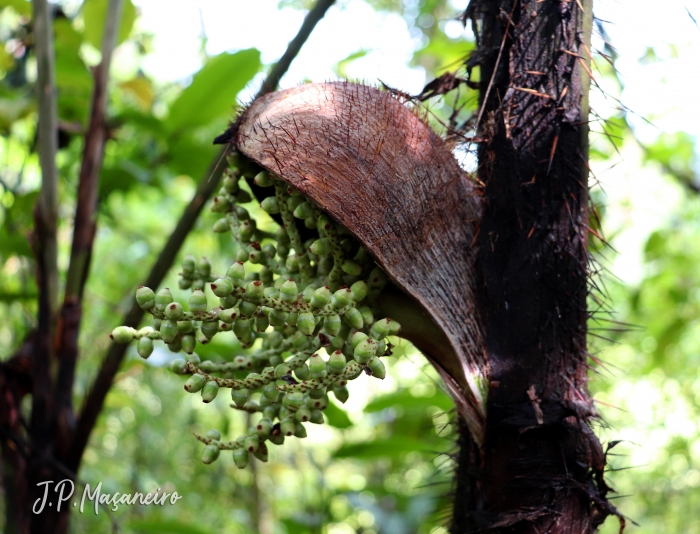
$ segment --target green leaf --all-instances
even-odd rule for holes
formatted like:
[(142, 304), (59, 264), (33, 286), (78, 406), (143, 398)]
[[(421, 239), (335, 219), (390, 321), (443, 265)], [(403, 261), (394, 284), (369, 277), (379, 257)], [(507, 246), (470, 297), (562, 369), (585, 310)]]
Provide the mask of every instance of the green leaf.
[(255, 75), (260, 69), (260, 52), (256, 49), (251, 48), (233, 54), (223, 53), (210, 59), (206, 64), (194, 77), (191, 84), (184, 90), (171, 106), (170, 113), (166, 120), (166, 127), (172, 131), (205, 125), (217, 119), (224, 117), (228, 118), (232, 116), (236, 102), (236, 96)]
[(358, 51), (351, 54), (342, 60), (337, 63), (333, 69), (336, 75), (342, 78), (348, 78), (347, 68), (352, 62), (365, 56), (371, 51), (366, 49), (362, 49)]
[[(85, 27), (84, 34), (84, 40), (99, 50), (102, 48), (102, 39), (107, 12), (108, 0), (85, 0), (82, 7), (82, 13)], [(123, 4), (122, 13), (117, 41), (119, 45), (128, 38), (136, 17), (136, 10), (131, 0), (124, 0)]]
[(405, 453), (425, 450), (426, 445), (425, 441), (404, 436), (397, 436), (384, 439), (378, 439), (368, 442), (342, 445), (335, 453), (334, 457), (339, 458), (372, 459), (390, 457), (395, 457)]
[(369, 403), (365, 408), (365, 413), (371, 413), (380, 411), (397, 405), (407, 410), (424, 408), (430, 406), (436, 406), (444, 411), (448, 411), (454, 407), (453, 403), (447, 395), (442, 390), (436, 389), (435, 394), (431, 397), (415, 397), (407, 390), (403, 389), (391, 394), (382, 396)]
[(333, 427), (343, 429), (351, 427), (353, 424), (345, 412), (332, 401), (331, 401), (324, 412), (328, 420), (328, 424)]

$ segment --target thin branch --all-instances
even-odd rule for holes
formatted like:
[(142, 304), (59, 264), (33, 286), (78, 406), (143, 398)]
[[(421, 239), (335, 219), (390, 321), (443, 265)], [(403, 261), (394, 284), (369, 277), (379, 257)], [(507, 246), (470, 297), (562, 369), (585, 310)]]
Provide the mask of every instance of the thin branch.
[(325, 15), (327, 11), (335, 2), (335, 0), (319, 0), (315, 6), (308, 12), (298, 33), (289, 44), (285, 52), (278, 62), (273, 66), (255, 98), (258, 98), (277, 89), (280, 80), (287, 71), (293, 60), (298, 54), (304, 44), (317, 24)]
[[(51, 380), (50, 369), (54, 353), (53, 342), (58, 290), (57, 243), (58, 195), (58, 180), (56, 164), (57, 142), (57, 107), (56, 102), (52, 19), (51, 10), (47, 0), (34, 0), (33, 5), (38, 77), (37, 89), (39, 113), (38, 131), (40, 164), (42, 173), (42, 183), (40, 195), (34, 211), (35, 227), (32, 242), (37, 260), (37, 274), (39, 291), (38, 314), (38, 333), (34, 353), (34, 389), (30, 427), (34, 443), (42, 449), (49, 445), (51, 433), (50, 425), (51, 409), (50, 400)], [(44, 466), (35, 461), (30, 468), (29, 481), (33, 480)]]
[(113, 52), (116, 45), (124, 0), (110, 0), (106, 17), (102, 45), (102, 60), (94, 70), (94, 83), (90, 121), (85, 137), (85, 143), (79, 178), (72, 245), (63, 304), (60, 311), (60, 344), (58, 348), (59, 368), (54, 394), (55, 398), (54, 407), (59, 411), (57, 441), (59, 455), (66, 453), (71, 440), (70, 433), (74, 424), (72, 393), (76, 363), (79, 352), (78, 341), (82, 316), (82, 295), (88, 275), (96, 228), (96, 215), (99, 179), (107, 136), (106, 115), (109, 71)]
[[(225, 154), (224, 148), (215, 157), (207, 171), (200, 180), (197, 191), (182, 215), (175, 229), (169, 238), (154, 264), (144, 285), (154, 288), (159, 286), (171, 267), (186, 237), (192, 229), (206, 202), (217, 188), (223, 171), (220, 164)], [(112, 343), (109, 348), (98, 373), (85, 399), (66, 463), (69, 468), (77, 471), (94, 425), (103, 407), (106, 396), (126, 353), (127, 345)], [(256, 98), (276, 88), (277, 84), (288, 68), (315, 26), (333, 2), (332, 0), (321, 0), (308, 14), (297, 36), (290, 43), (287, 50), (276, 66), (270, 72), (271, 83), (264, 82)], [(119, 324), (137, 327), (144, 315), (143, 310), (133, 302), (132, 307)]]

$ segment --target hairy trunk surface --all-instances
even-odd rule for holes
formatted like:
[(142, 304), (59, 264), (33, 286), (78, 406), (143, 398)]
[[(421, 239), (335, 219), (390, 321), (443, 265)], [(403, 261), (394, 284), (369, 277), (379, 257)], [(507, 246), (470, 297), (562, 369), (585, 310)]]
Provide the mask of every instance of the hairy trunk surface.
[(477, 304), (483, 328), (490, 369), (485, 438), (483, 448), (477, 452), (465, 434), (462, 438), (453, 532), (552, 533), (593, 533), (605, 517), (614, 512), (604, 499), (607, 489), (601, 477), (606, 457), (589, 424), (595, 412), (587, 390), (587, 352), (586, 348), (588, 237), (587, 141), (588, 45), (591, 15), (590, 2), (568, 1), (472, 0), (467, 12), (478, 37), (478, 48), (467, 67), (480, 66), (480, 108), (477, 136), (484, 139), (478, 151), (480, 181), (484, 183), (484, 211), (479, 230)]

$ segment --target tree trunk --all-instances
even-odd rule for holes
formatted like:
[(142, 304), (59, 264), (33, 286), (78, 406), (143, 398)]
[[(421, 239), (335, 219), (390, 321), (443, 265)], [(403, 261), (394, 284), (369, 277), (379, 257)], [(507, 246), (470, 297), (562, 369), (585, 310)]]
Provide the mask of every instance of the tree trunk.
[(590, 1), (473, 0), (466, 13), (478, 37), (478, 47), (467, 68), (480, 65), (480, 109), (476, 135), (485, 140), (478, 148), (478, 178), (484, 185), (485, 207), (478, 234), (477, 301), (490, 368), (485, 441), (479, 452), (463, 429), (452, 532), (555, 533), (593, 533), (608, 514), (615, 513), (604, 497), (608, 489), (601, 478), (606, 456), (589, 425), (596, 412), (587, 391), (587, 353), (588, 211), (587, 164), (588, 70), (591, 11)]

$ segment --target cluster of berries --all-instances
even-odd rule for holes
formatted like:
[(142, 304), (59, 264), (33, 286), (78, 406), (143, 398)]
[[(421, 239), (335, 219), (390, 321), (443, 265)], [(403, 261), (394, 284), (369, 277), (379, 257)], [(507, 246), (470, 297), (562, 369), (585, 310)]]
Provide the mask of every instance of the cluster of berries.
[[(205, 444), (202, 461), (209, 464), (217, 459), (221, 450), (232, 450), (235, 464), (242, 469), (248, 464), (250, 453), (263, 462), (268, 459), (267, 441), (280, 446), (288, 436), (306, 437), (305, 423), (323, 424), (329, 391), (343, 404), (349, 397), (346, 384), (363, 373), (382, 379), (387, 375), (381, 357), (391, 355), (392, 346), (387, 337), (399, 333), (400, 325), (389, 318), (376, 319), (382, 291), (388, 281), (386, 275), (348, 232), (318, 209), (310, 199), (265, 170), (249, 177), (259, 188), (271, 188), (275, 193), (263, 199), (260, 206), (281, 224), (277, 233), (262, 232), (241, 204), (252, 201), (248, 192), (240, 188), (242, 177), (235, 156), (228, 160), (233, 165), (225, 173), (221, 190), (213, 200), (212, 211), (222, 215), (212, 228), (217, 233), (230, 232), (235, 245), (235, 261), (222, 276), (214, 276), (209, 260), (185, 256), (178, 287), (193, 290), (186, 309), (175, 301), (168, 287), (156, 292), (144, 286), (135, 291), (138, 305), (153, 316), (153, 326), (137, 330), (123, 325), (113, 330), (111, 337), (117, 342), (137, 341), (137, 352), (145, 359), (154, 351), (154, 340), (162, 340), (172, 352), (185, 351), (186, 358), (173, 361), (170, 368), (176, 373), (190, 375), (183, 388), (190, 393), (200, 393), (204, 402), (211, 402), (222, 388), (230, 388), (234, 407), (262, 417), (235, 441), (223, 441), (217, 429), (195, 437)], [(198, 343), (206, 344), (218, 333), (232, 331), (247, 353), (223, 364), (201, 359), (195, 352)], [(219, 302), (212, 308), (204, 291), (207, 283)]]

